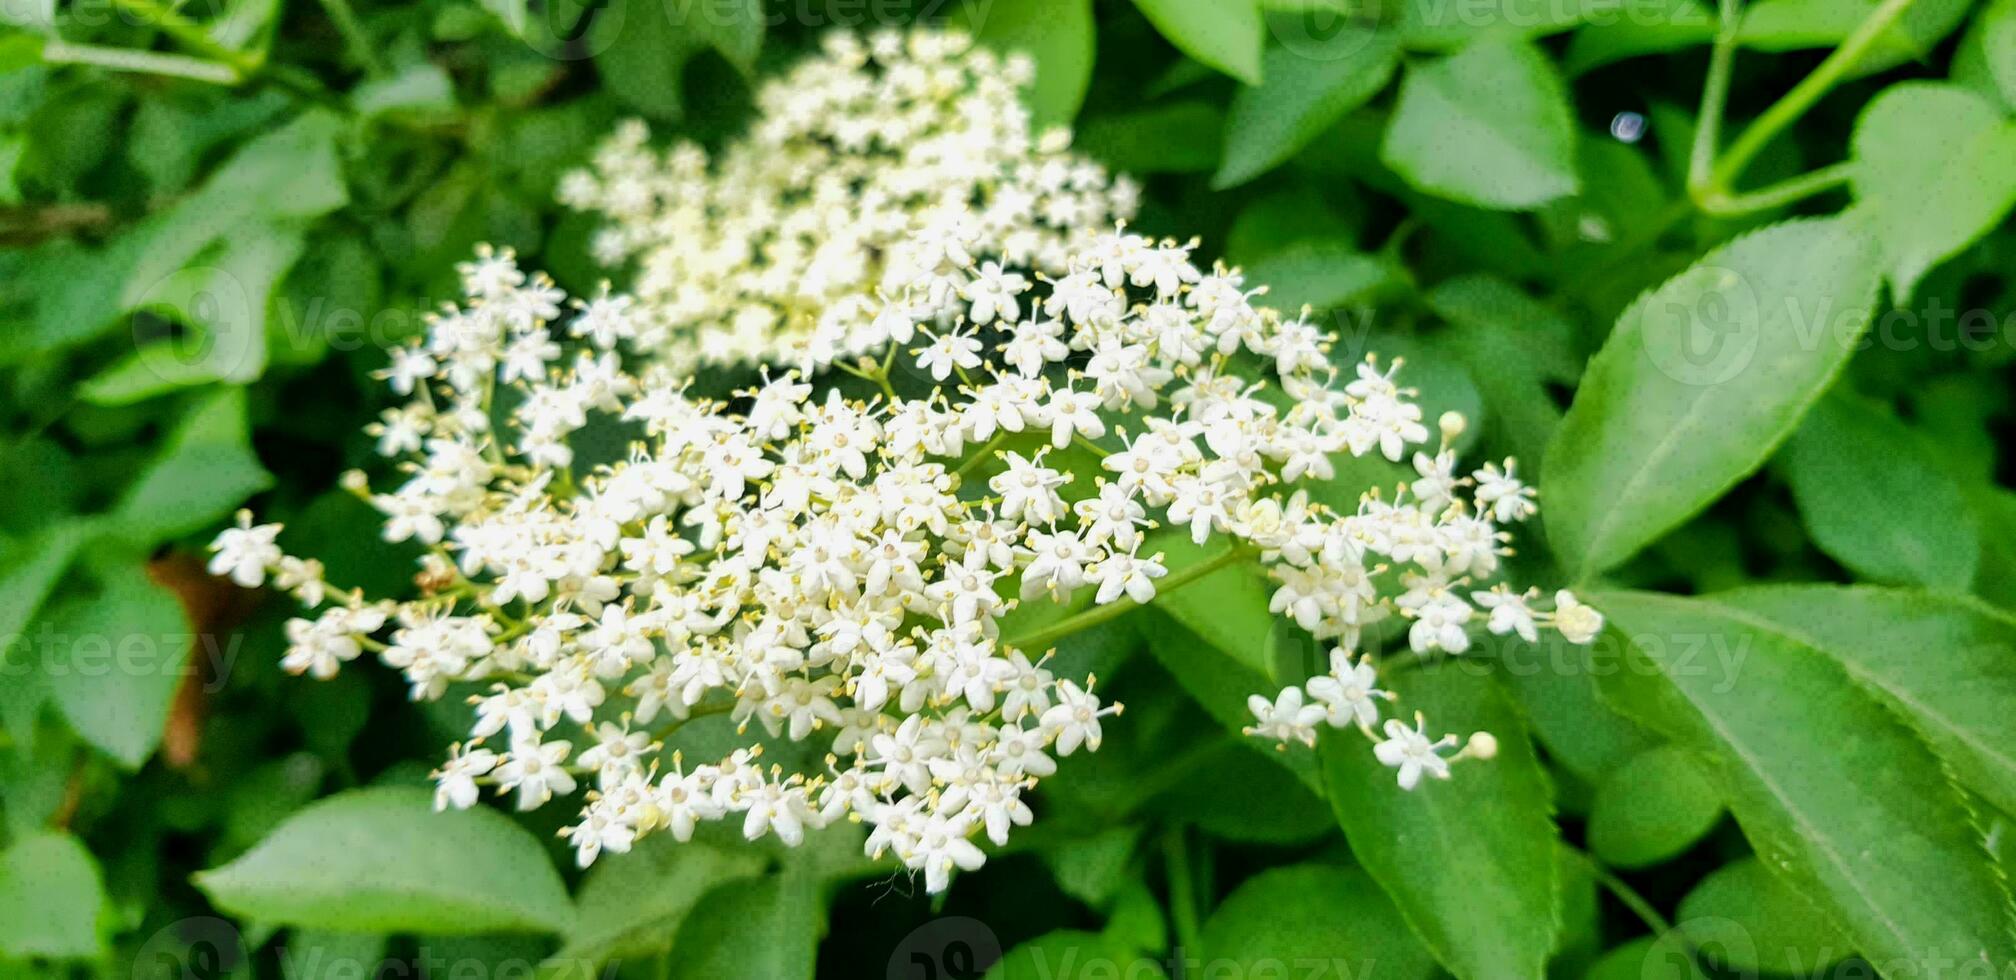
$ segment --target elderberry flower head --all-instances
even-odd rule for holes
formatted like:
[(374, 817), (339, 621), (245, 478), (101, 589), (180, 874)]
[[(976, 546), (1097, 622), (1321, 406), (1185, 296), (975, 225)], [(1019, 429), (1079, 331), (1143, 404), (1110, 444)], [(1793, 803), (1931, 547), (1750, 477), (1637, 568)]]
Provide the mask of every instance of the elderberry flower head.
[[(1452, 742), (1382, 717), (1377, 667), (1357, 650), (1367, 629), (1398, 616), (1416, 653), (1466, 649), (1477, 603), (1493, 609), (1484, 628), (1501, 633), (1552, 625), (1577, 640), (1601, 628), (1600, 615), (1561, 592), (1550, 613), (1535, 593), (1464, 592), (1496, 576), (1507, 538), (1495, 519), (1532, 510), (1511, 463), (1459, 478), (1448, 443), (1461, 420), (1444, 418), (1432, 492), (1336, 486), (1339, 460), (1360, 455), (1400, 462), (1430, 437), (1396, 363), (1331, 364), (1329, 338), (1307, 321), (1254, 305), (1238, 271), (1194, 265), (1190, 246), (1109, 229), (1041, 277), (978, 256), (873, 299), (868, 312), (880, 331), (866, 353), (815, 377), (788, 368), (719, 398), (635, 348), (649, 317), (621, 294), (574, 300), (499, 252), (462, 266), (467, 301), (433, 318), (424, 341), (396, 353), (383, 376), (408, 399), (372, 431), (406, 476), (388, 491), (345, 482), (384, 516), (384, 537), (424, 546), (416, 599), (373, 599), (323, 583), (319, 566), (281, 554), (272, 525), (225, 530), (213, 569), (251, 585), (270, 572), (317, 614), (290, 624), (287, 668), (325, 677), (368, 650), (404, 674), (414, 699), (466, 699), (471, 728), (438, 773), (440, 805), (469, 806), (485, 784), (527, 809), (579, 793), (586, 803), (567, 835), (583, 864), (661, 830), (685, 840), (702, 821), (733, 820), (746, 837), (800, 842), (808, 830), (850, 817), (869, 825), (865, 848), (923, 872), (932, 892), (985, 859), (973, 837), (1000, 844), (1034, 817), (1024, 795), (1077, 750), (1096, 751), (1113, 714), (1093, 678), (1058, 677), (1048, 654), (1055, 640), (1242, 562), (1272, 580), (1272, 610), (1337, 647), (1329, 673), (1253, 701), (1257, 735), (1313, 743), (1319, 724), (1365, 732), (1404, 785), (1447, 776)], [(951, 312), (910, 318), (933, 295)], [(1472, 483), (1492, 487), (1492, 502), (1464, 500)]]
[[(1034, 68), (1026, 55), (999, 56), (956, 31), (919, 28), (861, 36), (839, 31), (825, 37), (823, 52), (758, 88), (756, 123), (713, 158), (689, 141), (655, 152), (642, 122), (625, 123), (596, 153), (589, 168), (567, 175), (560, 188), (562, 203), (606, 218), (593, 248), (605, 264), (636, 259), (635, 299), (649, 313), (640, 344), (672, 368), (764, 362), (812, 370), (875, 347), (888, 330), (873, 323), (876, 291), (897, 292), (921, 276), (964, 268), (982, 253), (1014, 266), (1059, 273), (1071, 252), (1135, 211), (1137, 186), (1069, 150), (1067, 129), (1036, 134), (1016, 89), (1030, 81)], [(945, 293), (916, 293), (904, 315), (914, 322), (948, 312), (959, 298)], [(1003, 295), (1013, 281), (996, 277), (972, 309), (978, 323), (992, 314), (984, 295)]]

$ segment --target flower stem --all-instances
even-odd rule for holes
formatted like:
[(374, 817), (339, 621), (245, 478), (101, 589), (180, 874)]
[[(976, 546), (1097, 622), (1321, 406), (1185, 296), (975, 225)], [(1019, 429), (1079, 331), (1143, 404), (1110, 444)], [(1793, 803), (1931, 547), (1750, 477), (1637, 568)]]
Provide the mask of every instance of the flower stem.
[(1752, 192), (1735, 195), (1717, 191), (1698, 200), (1702, 211), (1719, 216), (1740, 216), (1784, 206), (1843, 185), (1851, 179), (1853, 167), (1844, 162), (1817, 169)]
[(1201, 948), (1198, 900), (1184, 827), (1179, 824), (1169, 828), (1164, 837), (1164, 845), (1169, 893), (1169, 904), (1172, 922), (1178, 945), (1184, 955), (1193, 955)]
[(183, 47), (231, 73), (233, 78), (223, 84), (267, 83), (305, 102), (346, 113), (350, 111), (348, 104), (325, 88), (310, 74), (290, 68), (268, 66), (264, 55), (235, 49), (214, 39), (205, 26), (190, 19), (179, 11), (153, 0), (113, 0), (114, 5), (133, 13), (147, 24), (167, 34)]
[(1009, 434), (1005, 430), (998, 433), (952, 471), (950, 475), (963, 477), (972, 470), (993, 458), (994, 454), (1007, 439)]
[[(1734, 183), (1757, 154), (1784, 129), (1796, 121), (1860, 62), (1863, 56), (1882, 34), (1909, 9), (1916, 0), (1883, 0), (1826, 59), (1782, 97), (1757, 117), (1718, 158), (1704, 180), (1691, 182), (1690, 191), (1697, 202), (1730, 195)], [(1711, 66), (1711, 84), (1715, 81)]]
[(1611, 893), (1658, 936), (1662, 936), (1672, 929), (1671, 923), (1647, 900), (1627, 883), (1616, 876), (1605, 866), (1593, 856), (1579, 849), (1563, 844), (1564, 848), (1577, 857), (1590, 869), (1595, 880)]
[(230, 65), (184, 55), (67, 42), (59, 39), (45, 41), (42, 53), (44, 60), (51, 63), (85, 64), (117, 71), (185, 78), (228, 86), (240, 82), (239, 72)]
[(1720, 141), (1720, 131), (1730, 85), (1742, 13), (1740, 0), (1723, 0), (1718, 4), (1719, 22), (1713, 45), (1689, 158), (1688, 183), (1690, 190), (1707, 187)]
[(352, 55), (372, 76), (384, 75), (386, 67), (358, 20), (349, 0), (320, 0), (330, 20), (344, 40)]
[[(1062, 638), (1128, 613), (1143, 605), (1130, 598), (1123, 599), (1097, 606), (1025, 635), (1005, 640), (1002, 646), (1026, 651), (1047, 649)], [(1211, 558), (1170, 573), (1157, 584), (1157, 597), (1166, 595), (1236, 561), (1257, 554), (1250, 546), (1235, 545)]]
[(693, 706), (686, 718), (675, 720), (652, 732), (652, 741), (662, 741), (676, 732), (689, 722), (700, 718), (731, 712), (734, 708), (737, 702), (733, 700), (706, 705)]

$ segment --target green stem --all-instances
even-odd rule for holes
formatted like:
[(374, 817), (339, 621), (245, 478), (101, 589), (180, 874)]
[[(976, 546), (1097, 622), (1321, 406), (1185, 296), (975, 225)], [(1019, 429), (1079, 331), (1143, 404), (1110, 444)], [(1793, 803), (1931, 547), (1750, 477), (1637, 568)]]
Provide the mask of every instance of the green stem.
[(382, 75), (387, 70), (384, 63), (371, 43), (348, 0), (320, 0), (332, 23), (343, 38), (353, 57), (372, 75)]
[(185, 78), (228, 86), (237, 84), (241, 80), (239, 71), (232, 66), (189, 56), (140, 50), (71, 43), (56, 38), (44, 43), (42, 55), (46, 62), (90, 65), (117, 71)]
[(693, 707), (686, 718), (673, 721), (652, 732), (652, 741), (662, 741), (690, 722), (705, 717), (727, 713), (733, 710), (737, 702), (732, 700)]
[(1821, 168), (1780, 182), (1759, 190), (1738, 195), (1733, 195), (1711, 189), (1711, 193), (1699, 199), (1698, 204), (1703, 212), (1722, 217), (1740, 216), (1782, 207), (1845, 184), (1852, 178), (1852, 167), (1844, 162)]
[(1169, 828), (1164, 837), (1164, 846), (1171, 918), (1178, 945), (1184, 955), (1194, 955), (1201, 947), (1201, 937), (1199, 908), (1186, 837), (1183, 826), (1177, 825)]
[(1720, 140), (1720, 131), (1730, 85), (1741, 19), (1741, 0), (1722, 0), (1718, 5), (1719, 19), (1718, 30), (1713, 45), (1689, 159), (1688, 184), (1690, 190), (1707, 188)]
[(1616, 876), (1605, 866), (1593, 856), (1581, 850), (1564, 844), (1564, 848), (1577, 857), (1589, 868), (1596, 881), (1611, 893), (1658, 936), (1663, 936), (1672, 929), (1672, 925), (1654, 906), (1632, 887)]
[(152, 0), (113, 0), (114, 5), (125, 9), (144, 19), (149, 24), (169, 35), (184, 47), (211, 60), (225, 64), (236, 70), (242, 80), (248, 79), (262, 67), (262, 59), (231, 48), (215, 41), (203, 26), (189, 19), (178, 11), (161, 5)]
[(1758, 116), (1721, 155), (1703, 186), (1695, 189), (1697, 200), (1716, 191), (1727, 193), (1747, 166), (1764, 147), (1783, 130), (1797, 120), (1861, 61), (1862, 57), (1881, 35), (1909, 9), (1916, 0), (1884, 0), (1824, 61), (1775, 103)]
[(892, 406), (899, 399), (887, 375), (886, 368), (872, 372), (836, 360), (834, 365), (843, 372), (874, 383), (879, 387)]
[(1009, 435), (1005, 430), (998, 433), (975, 451), (973, 455), (964, 460), (950, 475), (963, 477), (975, 468), (982, 465), (993, 457), (994, 453), (1006, 442)]
[(178, 11), (152, 0), (113, 0), (114, 4), (142, 18), (144, 22), (167, 34), (184, 48), (229, 69), (234, 75), (233, 83), (242, 84), (257, 81), (267, 83), (304, 101), (340, 111), (347, 111), (347, 104), (323, 87), (312, 75), (290, 68), (270, 68), (262, 55), (238, 50), (217, 42), (203, 25), (191, 20)]
[[(1033, 651), (1045, 650), (1064, 637), (1118, 617), (1139, 608), (1141, 604), (1130, 598), (1123, 598), (1114, 602), (1099, 605), (1028, 634), (1003, 641), (1002, 647)], [(1235, 545), (1213, 557), (1170, 573), (1157, 583), (1157, 598), (1166, 595), (1236, 561), (1256, 554), (1250, 547)]]

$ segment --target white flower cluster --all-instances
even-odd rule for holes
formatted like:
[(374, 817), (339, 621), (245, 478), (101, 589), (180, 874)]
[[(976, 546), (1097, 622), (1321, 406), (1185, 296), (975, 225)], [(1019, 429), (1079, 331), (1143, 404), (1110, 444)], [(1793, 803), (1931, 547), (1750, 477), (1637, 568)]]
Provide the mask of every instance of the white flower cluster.
[[(881, 346), (889, 331), (873, 324), (876, 291), (893, 295), (948, 264), (961, 267), (983, 253), (1012, 266), (1059, 274), (1070, 254), (1135, 211), (1138, 188), (1068, 149), (1068, 130), (1036, 134), (1016, 91), (1034, 72), (1028, 57), (1000, 57), (958, 32), (919, 29), (860, 37), (839, 31), (827, 37), (823, 54), (760, 86), (757, 123), (713, 159), (691, 142), (654, 152), (642, 122), (627, 123), (596, 153), (590, 168), (566, 176), (559, 191), (564, 204), (607, 217), (593, 248), (607, 265), (637, 259), (632, 293), (648, 313), (638, 346), (677, 371), (738, 362), (795, 365), (804, 373)], [(916, 292), (914, 318), (949, 314), (954, 296)]]
[[(326, 677), (367, 649), (404, 673), (417, 700), (474, 689), (471, 733), (438, 771), (440, 806), (470, 806), (487, 783), (529, 809), (592, 782), (579, 823), (566, 831), (583, 864), (659, 829), (686, 839), (700, 820), (737, 819), (745, 836), (798, 842), (806, 830), (846, 817), (867, 822), (870, 854), (891, 853), (941, 891), (953, 869), (980, 865), (979, 833), (998, 844), (1033, 815), (1023, 796), (1066, 755), (1100, 746), (1102, 718), (1120, 712), (1083, 683), (1046, 670), (1048, 644), (1238, 561), (1259, 562), (1276, 583), (1272, 607), (1338, 647), (1330, 673), (1254, 702), (1258, 734), (1310, 743), (1320, 722), (1364, 730), (1404, 785), (1449, 773), (1444, 741), (1380, 716), (1376, 670), (1354, 652), (1367, 625), (1405, 616), (1413, 650), (1463, 652), (1473, 626), (1531, 637), (1544, 625), (1586, 642), (1601, 619), (1563, 592), (1546, 612), (1532, 593), (1466, 590), (1497, 572), (1506, 537), (1498, 527), (1534, 511), (1509, 461), (1459, 477), (1447, 443), (1461, 419), (1443, 419), (1444, 449), (1411, 457), (1421, 478), (1338, 511), (1312, 498), (1345, 454), (1401, 459), (1430, 436), (1408, 391), (1371, 360), (1340, 373), (1315, 325), (1253, 306), (1238, 272), (1194, 266), (1187, 246), (1109, 230), (1048, 279), (1033, 280), (989, 261), (946, 264), (868, 310), (888, 336), (880, 357), (840, 364), (859, 380), (770, 376), (725, 403), (692, 396), (678, 374), (631, 351), (649, 317), (620, 294), (575, 301), (498, 253), (463, 266), (468, 302), (435, 318), (423, 343), (396, 351), (384, 376), (410, 400), (372, 427), (384, 454), (408, 458), (404, 484), (374, 495), (358, 473), (345, 482), (385, 515), (384, 537), (426, 545), (418, 599), (378, 602), (325, 585), (318, 565), (281, 554), (274, 527), (244, 523), (219, 535), (212, 569), (250, 586), (272, 573), (318, 614), (291, 622), (286, 667)], [(726, 713), (742, 744), (689, 768), (677, 747), (685, 724)], [(1213, 557), (1170, 568), (1157, 544), (1170, 536), (1225, 544)], [(622, 458), (602, 462), (574, 456), (592, 429), (633, 440)], [(790, 769), (764, 756), (763, 736), (817, 762)], [(933, 297), (957, 304), (953, 315), (915, 318)], [(1465, 751), (1488, 756), (1488, 736)]]

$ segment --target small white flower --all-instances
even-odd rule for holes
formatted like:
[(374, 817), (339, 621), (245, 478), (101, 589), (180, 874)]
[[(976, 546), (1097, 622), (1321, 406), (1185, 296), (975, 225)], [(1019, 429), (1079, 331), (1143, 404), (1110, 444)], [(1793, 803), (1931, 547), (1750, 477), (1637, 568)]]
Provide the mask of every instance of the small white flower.
[(982, 345), (980, 341), (972, 337), (955, 332), (948, 332), (935, 337), (929, 345), (919, 350), (916, 364), (919, 369), (929, 372), (935, 381), (945, 381), (957, 370), (970, 370), (982, 364), (979, 355)]
[(280, 562), (283, 554), (276, 542), (282, 527), (278, 524), (252, 525), (250, 512), (241, 510), (237, 516), (237, 526), (221, 531), (211, 546), (215, 553), (206, 568), (213, 575), (228, 576), (235, 584), (247, 588), (255, 588), (262, 584), (268, 571)]
[(1523, 521), (1536, 512), (1533, 490), (1514, 476), (1515, 460), (1507, 458), (1502, 473), (1496, 465), (1488, 463), (1471, 475), (1477, 484), (1475, 498), (1479, 507), (1489, 511), (1494, 519), (1502, 524)]
[(1057, 702), (1043, 713), (1041, 720), (1043, 727), (1052, 733), (1057, 754), (1067, 756), (1073, 754), (1081, 745), (1095, 752), (1102, 741), (1103, 735), (1099, 719), (1106, 715), (1119, 713), (1120, 708), (1118, 704), (1101, 708), (1098, 698), (1088, 689), (1081, 689), (1069, 680), (1058, 681), (1055, 691)]
[(1415, 726), (1411, 728), (1397, 719), (1384, 722), (1385, 739), (1374, 746), (1375, 757), (1385, 766), (1397, 768), (1398, 785), (1404, 790), (1414, 790), (1424, 773), (1441, 781), (1450, 778), (1449, 760), (1440, 753), (1456, 744), (1454, 736), (1445, 736), (1432, 741), (1425, 735), (1425, 722), (1417, 715)]
[(494, 771), (500, 793), (517, 791), (517, 810), (536, 809), (555, 795), (565, 795), (573, 792), (578, 784), (564, 763), (572, 748), (571, 742), (563, 740), (542, 743), (529, 739), (514, 742), (510, 751)]
[(479, 791), (476, 779), (491, 772), (497, 764), (499, 757), (488, 749), (471, 747), (465, 751), (459, 744), (451, 747), (449, 757), (434, 774), (437, 784), (434, 800), (434, 809), (439, 812), (449, 808), (467, 809), (477, 803)]
[(1459, 597), (1452, 593), (1438, 588), (1422, 603), (1408, 611), (1415, 621), (1409, 630), (1410, 647), (1419, 655), (1439, 649), (1458, 654), (1465, 652), (1471, 643), (1464, 627), (1474, 615), (1474, 610)]
[(1530, 606), (1530, 601), (1539, 593), (1531, 589), (1523, 593), (1514, 593), (1501, 584), (1490, 590), (1470, 593), (1472, 600), (1490, 612), (1486, 628), (1494, 635), (1516, 634), (1529, 643), (1537, 641), (1537, 630), (1534, 610)]
[(1273, 701), (1257, 694), (1248, 696), (1248, 707), (1257, 720), (1256, 724), (1243, 729), (1245, 734), (1266, 737), (1281, 741), (1299, 741), (1311, 747), (1315, 744), (1317, 733), (1314, 726), (1326, 718), (1324, 706), (1304, 704), (1302, 688), (1291, 686), (1282, 689)]
[(1342, 647), (1331, 650), (1329, 672), (1309, 679), (1305, 685), (1310, 697), (1321, 705), (1329, 724), (1336, 728), (1355, 727), (1367, 730), (1379, 720), (1379, 700), (1391, 700), (1393, 695), (1378, 688), (1378, 675), (1373, 665), (1365, 659), (1353, 661), (1347, 651)]
[(1087, 573), (1088, 578), (1099, 583), (1095, 601), (1102, 604), (1116, 601), (1123, 595), (1142, 605), (1153, 600), (1156, 594), (1154, 581), (1167, 575), (1168, 571), (1161, 563), (1161, 554), (1145, 558), (1130, 552), (1110, 554), (1096, 563)]

